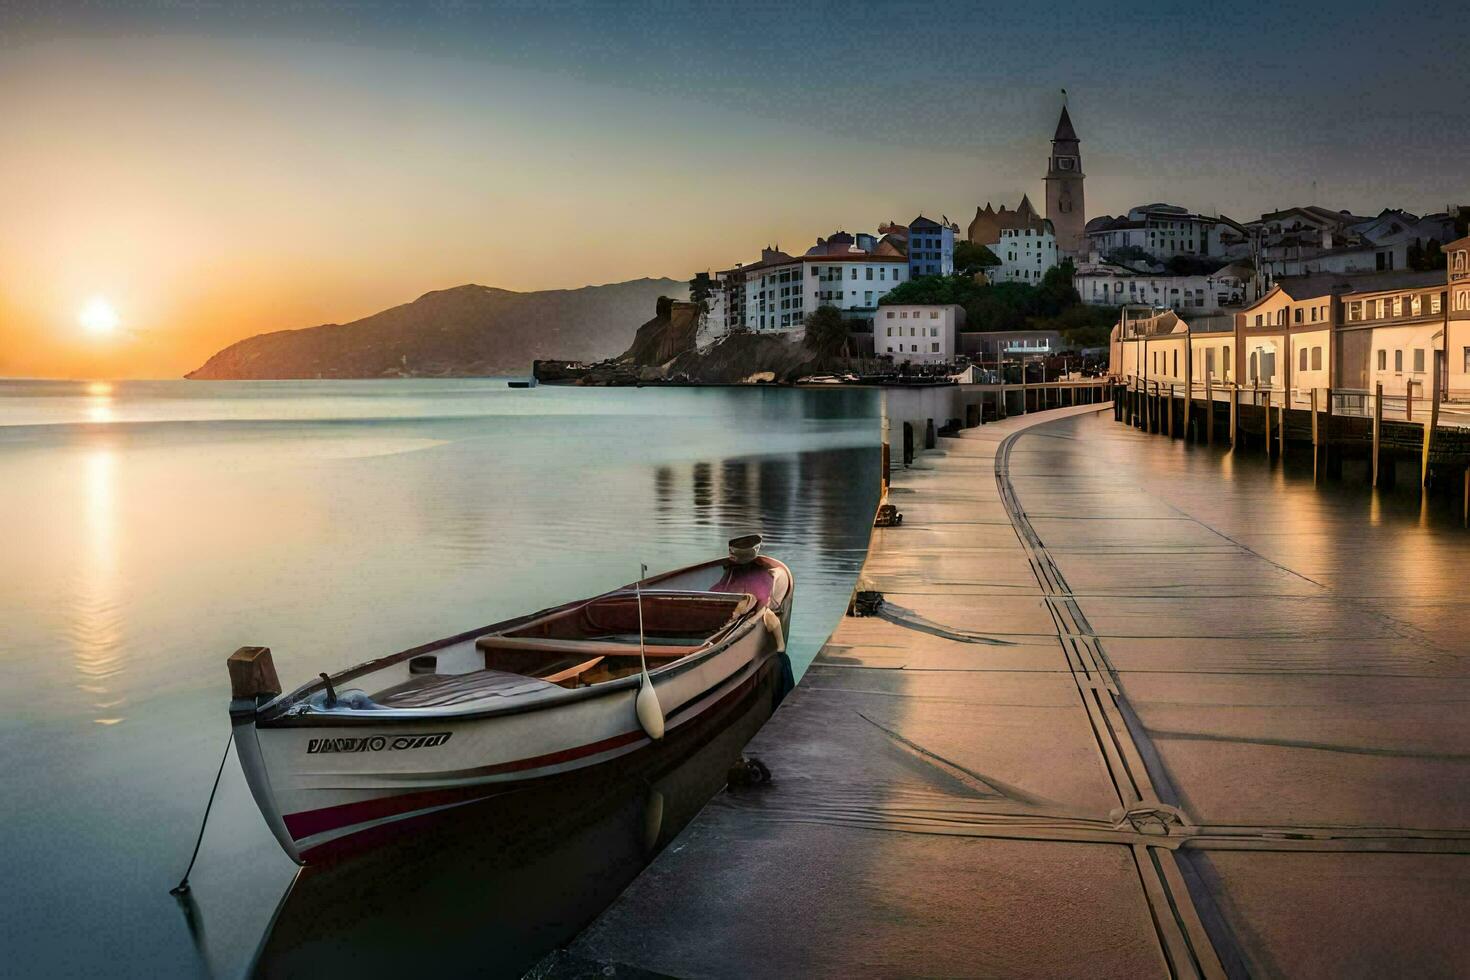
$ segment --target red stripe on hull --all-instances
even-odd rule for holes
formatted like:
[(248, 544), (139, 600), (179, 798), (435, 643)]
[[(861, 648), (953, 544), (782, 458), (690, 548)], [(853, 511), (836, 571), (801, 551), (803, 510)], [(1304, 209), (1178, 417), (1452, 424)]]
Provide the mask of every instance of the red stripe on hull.
[[(480, 785), (422, 791), (344, 804), (286, 815), (282, 818), (293, 839), (297, 840), (348, 826), (428, 808), (469, 801), (494, 794), (506, 787), (498, 784)], [(478, 772), (486, 775), (523, 771), (558, 764), (621, 747), (646, 737), (642, 731), (633, 731), (592, 743), (543, 755), (486, 767)]]

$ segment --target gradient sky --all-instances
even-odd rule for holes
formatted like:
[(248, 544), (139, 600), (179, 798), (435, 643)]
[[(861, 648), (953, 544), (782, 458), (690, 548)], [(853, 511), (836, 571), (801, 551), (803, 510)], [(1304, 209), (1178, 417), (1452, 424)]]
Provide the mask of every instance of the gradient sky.
[[(1274, 208), (1313, 203), (1371, 214), (1392, 205), (1422, 212), (1470, 201), (1470, 65), (1460, 4), (1338, 3), (1309, 15), (1289, 4), (945, 3), (455, 3), (127, 4), (75, 5), (7, 0), (0, 17), (0, 376), (172, 377), (194, 368), (222, 345), (258, 332), (354, 319), (434, 289), (470, 282), (516, 289), (570, 287), (647, 276), (678, 277), (751, 259), (766, 242), (799, 249), (835, 229), (867, 230), (923, 212), (967, 223), (978, 203), (1043, 199), (1041, 180), (1063, 86), (1082, 142), (1088, 217), (1159, 199), (1245, 219)], [(78, 311), (99, 295), (115, 306), (123, 327), (113, 338), (90, 337), (78, 325)]]

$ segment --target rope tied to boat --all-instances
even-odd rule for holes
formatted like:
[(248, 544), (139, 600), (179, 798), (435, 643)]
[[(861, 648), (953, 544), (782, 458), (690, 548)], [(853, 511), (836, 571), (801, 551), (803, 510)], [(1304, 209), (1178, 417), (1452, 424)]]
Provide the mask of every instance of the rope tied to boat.
[(233, 731), (231, 729), (214, 781), (203, 816), (192, 854), (185, 872), (177, 885), (170, 890), (170, 894), (180, 898), (188, 894), (190, 890), (189, 878), (198, 856), (208, 819), (233, 740)]

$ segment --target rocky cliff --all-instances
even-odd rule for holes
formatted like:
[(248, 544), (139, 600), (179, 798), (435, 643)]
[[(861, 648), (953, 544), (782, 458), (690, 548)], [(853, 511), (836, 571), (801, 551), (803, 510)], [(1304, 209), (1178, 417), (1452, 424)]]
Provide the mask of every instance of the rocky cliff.
[(508, 375), (527, 373), (536, 359), (554, 356), (582, 361), (611, 357), (635, 340), (636, 325), (660, 296), (683, 297), (687, 285), (668, 279), (645, 279), (571, 290), (519, 292), (471, 284), (426, 294), (418, 299), (353, 322), (266, 333), (242, 340), (219, 352), (187, 377), (197, 379), (258, 379)]

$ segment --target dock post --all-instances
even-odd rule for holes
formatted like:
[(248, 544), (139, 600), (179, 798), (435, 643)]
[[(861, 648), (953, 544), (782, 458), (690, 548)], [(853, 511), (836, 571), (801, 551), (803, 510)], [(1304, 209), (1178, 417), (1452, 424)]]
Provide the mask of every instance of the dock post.
[[(1185, 395), (1183, 407), (1183, 437), (1187, 440), (1191, 439), (1192, 404), (1193, 400), (1193, 389), (1192, 378), (1186, 378), (1185, 385)], [(1186, 361), (1190, 360), (1187, 355)], [(1192, 441), (1198, 442), (1197, 438)]]
[(1372, 481), (1372, 486), (1376, 488), (1380, 485), (1380, 464), (1382, 413), (1382, 396), (1383, 386), (1381, 382), (1375, 385), (1374, 408), (1372, 427), (1372, 457), (1371, 461)]
[(1330, 386), (1323, 389), (1324, 395), (1324, 404), (1323, 408), (1324, 420), (1322, 435), (1324, 470), (1329, 477), (1340, 479), (1342, 475), (1342, 458), (1341, 451), (1334, 453), (1331, 448), (1334, 425), (1334, 410), (1332, 392)]
[(1171, 441), (1175, 438), (1174, 426), (1174, 413), (1173, 409), (1174, 403), (1174, 386), (1171, 381), (1169, 388), (1167, 399), (1167, 420), (1168, 434)]
[(1289, 394), (1284, 392), (1283, 401), (1278, 410), (1278, 456), (1284, 460), (1285, 451), (1287, 442), (1286, 433), (1286, 411), (1289, 400)]
[(1263, 441), (1265, 453), (1269, 461), (1272, 453), (1271, 403), (1272, 399), (1271, 390), (1267, 389), (1265, 393), (1265, 400), (1263, 406), (1264, 431), (1265, 437)]
[(1430, 456), (1433, 438), (1438, 422), (1440, 395), (1440, 375), (1439, 350), (1431, 350), (1431, 366), (1432, 372), (1430, 416), (1425, 423), (1422, 452), (1421, 487), (1428, 487)]
[(1214, 414), (1214, 407), (1212, 379), (1212, 375), (1207, 375), (1205, 391), (1206, 429), (1206, 441), (1208, 446), (1213, 446)]
[(927, 418), (924, 439), (924, 448), (927, 450), (935, 448), (937, 443), (936, 435), (936, 431), (933, 418)]
[(1462, 517), (1462, 526), (1470, 527), (1470, 467), (1467, 467), (1463, 474), (1463, 494)]
[(1318, 404), (1319, 400), (1318, 393), (1319, 389), (1314, 386), (1311, 390), (1311, 423), (1313, 454), (1313, 469), (1314, 481), (1318, 480), (1320, 460), (1320, 441)]
[(882, 433), (880, 467), (880, 490), (885, 494), (890, 484), (891, 462), (891, 426), (890, 421), (885, 414), (881, 427)]
[(1409, 379), (1406, 383), (1406, 421), (1413, 421), (1413, 389), (1414, 383), (1413, 379)]
[(1239, 386), (1232, 386), (1230, 391), (1229, 414), (1229, 441), (1233, 453), (1238, 446), (1238, 424)]

